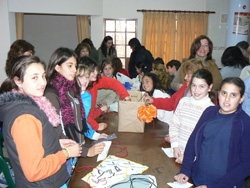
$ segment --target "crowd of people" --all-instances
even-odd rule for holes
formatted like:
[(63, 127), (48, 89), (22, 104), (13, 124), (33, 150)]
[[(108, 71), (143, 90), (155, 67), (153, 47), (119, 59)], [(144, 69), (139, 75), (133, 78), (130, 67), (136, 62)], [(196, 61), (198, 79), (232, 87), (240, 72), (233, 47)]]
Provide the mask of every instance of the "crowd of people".
[(47, 65), (35, 55), (35, 46), (24, 40), (17, 40), (11, 46), (7, 56), (5, 71), (8, 78), (1, 84), (0, 93), (0, 111), (4, 140), (15, 175), (15, 183), (17, 187), (62, 187), (67, 185), (73, 168), (72, 161), (76, 162), (78, 157), (92, 157), (101, 153), (106, 145), (102, 142), (94, 144), (89, 148), (85, 146), (85, 136), (94, 141), (109, 136), (98, 131), (105, 131), (108, 125), (103, 122), (98, 122), (94, 119), (112, 110), (118, 112), (118, 100), (130, 100), (128, 89), (146, 91), (145, 104), (157, 106), (157, 119), (169, 124), (169, 131), (165, 137), (166, 142), (169, 142), (173, 151), (176, 163), (182, 164), (181, 171), (173, 178), (180, 183), (185, 183), (191, 178), (196, 187), (202, 188), (215, 187), (243, 187), (245, 178), (250, 176), (250, 129), (249, 124), (250, 116), (250, 48), (248, 42), (242, 41), (235, 45), (226, 48), (220, 60), (223, 66), (220, 70), (212, 57), (213, 43), (207, 36), (202, 35), (193, 40), (189, 58), (182, 62), (174, 60), (165, 63), (161, 57), (154, 58), (150, 51), (143, 46), (137, 38), (132, 38), (128, 44), (132, 50), (128, 66), (128, 70), (124, 69), (121, 59), (119, 58), (111, 36), (105, 36), (98, 51), (89, 38), (84, 39), (74, 50), (64, 47), (60, 47), (53, 52)]

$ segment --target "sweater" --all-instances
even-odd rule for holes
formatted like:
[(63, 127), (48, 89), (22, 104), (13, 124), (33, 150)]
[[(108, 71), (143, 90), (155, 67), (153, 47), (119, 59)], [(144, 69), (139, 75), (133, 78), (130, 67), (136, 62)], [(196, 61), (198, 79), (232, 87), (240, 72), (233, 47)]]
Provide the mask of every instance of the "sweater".
[(91, 95), (92, 97), (92, 101), (91, 106), (92, 106), (89, 113), (89, 118), (88, 116), (87, 122), (91, 125), (92, 129), (97, 130), (98, 130), (99, 126), (99, 125), (95, 120), (95, 110), (96, 110), (95, 106), (97, 97), (97, 93), (98, 89), (104, 88), (107, 89), (112, 89), (123, 99), (130, 95), (129, 94), (126, 89), (118, 80), (112, 78), (104, 77), (106, 76), (101, 76), (98, 81), (93, 83), (93, 87), (92, 88), (87, 90)]
[[(173, 111), (168, 111), (160, 109), (157, 109), (157, 119), (168, 124), (169, 124), (171, 119), (172, 119), (173, 115)], [(168, 94), (161, 91), (157, 89), (155, 89), (153, 93), (153, 97), (156, 98), (170, 98), (170, 94), (169, 96)]]
[(209, 106), (214, 106), (214, 105), (211, 101), (211, 100), (208, 96), (208, 95), (203, 98), (199, 100), (197, 100), (193, 97), (185, 97), (181, 99), (177, 107), (170, 124), (169, 129), (169, 133), (171, 145), (171, 148), (178, 147), (180, 150), (182, 155), (183, 154), (188, 140), (200, 117), (205, 109)]
[[(222, 81), (222, 77), (217, 65), (216, 64), (214, 59), (210, 60), (209, 59), (206, 63), (207, 65), (207, 69), (211, 72), (213, 79), (213, 88), (216, 90), (218, 90), (221, 82)], [(175, 84), (184, 84), (185, 81), (184, 80), (185, 74), (183, 68), (184, 70), (184, 66), (182, 65), (186, 62), (182, 63), (180, 68), (178, 70), (179, 75), (179, 79), (178, 83)], [(178, 79), (177, 75), (171, 84), (171, 88), (172, 86), (176, 81), (176, 79)]]
[(242, 69), (242, 68), (235, 67), (231, 66), (227, 66), (223, 67), (220, 71), (220, 72), (223, 80), (224, 79), (228, 77), (240, 77), (240, 76)]
[[(250, 173), (250, 136), (250, 125), (249, 127), (250, 118), (242, 109), (241, 105), (239, 105), (236, 112), (234, 117), (233, 122), (230, 140), (228, 157), (227, 170), (225, 175), (207, 186), (209, 188), (227, 188), (237, 186), (237, 188), (242, 188), (244, 184), (244, 180)], [(200, 156), (199, 156), (203, 138), (203, 132), (209, 120), (214, 118), (219, 112), (220, 106), (216, 106), (208, 107), (204, 112), (197, 124), (187, 143), (186, 148), (184, 154), (184, 158), (180, 173), (182, 173), (189, 177), (196, 173), (197, 166), (197, 162)]]
[(4, 139), (11, 163), (14, 170), (16, 187), (19, 188), (27, 187), (25, 188), (41, 187), (54, 188), (62, 186), (67, 180), (69, 178), (66, 167), (66, 158), (61, 148), (58, 137), (54, 129), (50, 123), (46, 115), (28, 95), (16, 93), (5, 93), (0, 95), (0, 121), (3, 121), (3, 131)]

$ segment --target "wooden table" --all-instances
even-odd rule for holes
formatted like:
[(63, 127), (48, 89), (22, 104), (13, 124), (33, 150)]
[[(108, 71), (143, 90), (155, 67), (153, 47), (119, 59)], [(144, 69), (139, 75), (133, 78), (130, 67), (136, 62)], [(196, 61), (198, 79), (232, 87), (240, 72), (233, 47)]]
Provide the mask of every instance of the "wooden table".
[[(126, 159), (145, 165), (149, 167), (143, 174), (152, 175), (156, 177), (157, 184), (159, 188), (170, 187), (165, 183), (174, 181), (174, 175), (179, 171), (181, 166), (175, 162), (173, 158), (168, 158), (161, 148), (170, 147), (170, 144), (165, 141), (161, 138), (153, 138), (153, 123), (146, 124), (144, 133), (121, 133), (117, 132), (118, 128), (118, 116), (116, 112), (112, 114), (108, 114), (102, 121), (108, 122), (108, 129), (104, 132), (108, 134), (116, 133), (117, 136), (120, 143), (113, 141), (112, 144), (121, 147), (127, 146), (128, 155)], [(74, 172), (69, 183), (69, 188), (83, 188), (89, 185), (80, 179), (93, 170), (86, 170), (83, 172)], [(90, 158), (80, 158), (77, 163), (76, 168), (84, 166), (96, 166), (101, 162), (97, 162), (97, 156)], [(162, 122), (155, 120), (155, 124), (154, 133), (156, 136), (160, 135), (164, 135), (168, 133), (168, 125)], [(109, 151), (109, 155), (116, 155), (116, 152), (120, 150), (111, 146)], [(126, 151), (122, 151), (119, 155), (126, 155)], [(90, 141), (86, 139), (86, 144), (90, 144)]]

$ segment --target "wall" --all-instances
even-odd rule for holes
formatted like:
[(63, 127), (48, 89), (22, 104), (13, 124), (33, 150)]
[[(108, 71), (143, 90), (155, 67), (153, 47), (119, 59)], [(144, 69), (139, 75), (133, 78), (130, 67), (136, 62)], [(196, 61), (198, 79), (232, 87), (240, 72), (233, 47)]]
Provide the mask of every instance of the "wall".
[(24, 15), (24, 39), (26, 40), (35, 46), (36, 55), (38, 56), (48, 64), (50, 57), (55, 50), (60, 47), (67, 47), (73, 49), (77, 46), (78, 42), (76, 16), (64, 15)]
[(212, 40), (214, 47), (213, 53), (212, 55), (215, 60), (216, 60), (216, 64), (221, 68), (222, 67), (221, 62), (221, 58), (223, 51), (224, 53), (226, 42), (227, 24), (225, 23), (221, 23), (221, 14), (227, 14), (228, 10), (229, 0), (219, 0), (221, 1), (215, 0), (208, 0), (206, 6), (208, 11), (209, 10), (214, 11), (217, 13), (215, 14), (211, 14), (210, 13), (209, 18), (208, 37)]

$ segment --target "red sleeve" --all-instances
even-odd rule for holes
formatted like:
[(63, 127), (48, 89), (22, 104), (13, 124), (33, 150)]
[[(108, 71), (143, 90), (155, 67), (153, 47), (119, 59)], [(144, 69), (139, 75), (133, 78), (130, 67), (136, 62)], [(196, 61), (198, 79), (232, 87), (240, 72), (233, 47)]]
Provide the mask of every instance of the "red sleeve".
[(103, 88), (108, 89), (112, 89), (123, 99), (130, 95), (129, 94), (124, 86), (117, 80), (113, 78), (109, 78), (104, 76), (101, 76), (97, 83), (94, 83), (93, 86), (90, 90), (86, 90), (92, 95), (92, 100), (91, 107), (88, 118), (87, 122), (89, 123), (93, 130), (98, 130), (99, 126), (99, 124), (94, 120), (96, 116), (95, 113), (95, 107), (97, 95), (98, 88), (99, 89)]
[(130, 79), (130, 76), (128, 72), (127, 73), (126, 69), (121, 68), (119, 72), (129, 77)]
[(40, 121), (32, 115), (28, 114), (25, 114), (20, 116), (15, 120), (11, 129), (11, 134), (15, 143), (18, 154), (19, 159), (23, 172), (25, 176), (30, 182), (39, 181), (44, 179), (56, 173), (66, 161), (66, 158), (62, 151), (58, 151), (57, 153), (48, 155), (44, 158), (44, 149), (42, 145), (42, 125)]
[(180, 89), (180, 90), (175, 93), (171, 98), (153, 98), (154, 100), (153, 106), (154, 104), (156, 107), (156, 108), (165, 110), (170, 111), (174, 110), (174, 112), (178, 104), (180, 99), (182, 98), (184, 94), (186, 89), (187, 89), (187, 84), (185, 83)]

